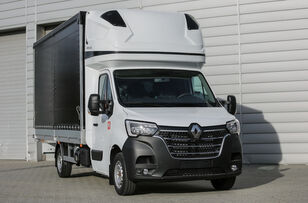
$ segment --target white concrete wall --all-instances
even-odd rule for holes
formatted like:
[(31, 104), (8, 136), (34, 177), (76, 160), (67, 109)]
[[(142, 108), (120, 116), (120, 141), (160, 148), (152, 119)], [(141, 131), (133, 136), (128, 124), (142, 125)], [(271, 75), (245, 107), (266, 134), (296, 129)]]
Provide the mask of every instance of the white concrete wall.
[(246, 163), (271, 163), (275, 162), (284, 163), (308, 163), (308, 8), (308, 0), (222, 0), (218, 1), (208, 0), (129, 0), (125, 1), (113, 0), (73, 0), (69, 1), (59, 0), (3, 0), (0, 4), (0, 30), (27, 26), (27, 82), (28, 148), (29, 159), (36, 159), (37, 146), (33, 141), (33, 54), (32, 45), (36, 38), (36, 25), (66, 20), (80, 10), (96, 10), (110, 8), (139, 8), (153, 10), (175, 11), (186, 12), (194, 15), (201, 26), (206, 47), (207, 62), (204, 71), (216, 94), (221, 97), (231, 94), (236, 95), (239, 105), (238, 117), (242, 120), (242, 135)]

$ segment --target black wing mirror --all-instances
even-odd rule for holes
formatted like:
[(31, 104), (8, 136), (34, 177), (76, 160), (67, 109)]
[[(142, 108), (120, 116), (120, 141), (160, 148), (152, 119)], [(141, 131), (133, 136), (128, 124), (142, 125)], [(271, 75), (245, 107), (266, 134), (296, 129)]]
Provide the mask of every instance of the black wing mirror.
[(236, 113), (236, 107), (237, 109), (236, 102), (236, 97), (232, 95), (228, 95), (227, 97), (227, 101), (223, 99), (219, 98), (218, 99), (219, 101), (230, 114), (235, 115)]
[(88, 108), (91, 114), (91, 115), (96, 116), (98, 116), (100, 112), (99, 110), (100, 106), (100, 96), (97, 94), (91, 94), (89, 98), (88, 104)]
[(232, 95), (228, 95), (227, 98), (227, 110), (230, 114), (235, 115), (237, 110), (236, 97)]

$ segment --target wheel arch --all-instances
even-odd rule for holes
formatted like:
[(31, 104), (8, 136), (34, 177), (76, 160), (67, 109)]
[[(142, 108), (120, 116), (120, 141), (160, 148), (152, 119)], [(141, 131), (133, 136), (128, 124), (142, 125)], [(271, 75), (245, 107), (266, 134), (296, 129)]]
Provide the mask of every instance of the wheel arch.
[(115, 157), (117, 153), (122, 152), (122, 151), (118, 145), (113, 145), (110, 152), (109, 169), (109, 184), (112, 185), (114, 184), (113, 175), (112, 176), (113, 170), (112, 164)]
[(55, 157), (55, 167), (57, 167), (56, 161), (57, 157), (57, 153), (60, 148), (60, 144), (56, 143), (55, 150), (54, 159)]
[(113, 161), (116, 154), (120, 152), (122, 152), (122, 151), (118, 145), (113, 145), (110, 152), (110, 163), (111, 165)]

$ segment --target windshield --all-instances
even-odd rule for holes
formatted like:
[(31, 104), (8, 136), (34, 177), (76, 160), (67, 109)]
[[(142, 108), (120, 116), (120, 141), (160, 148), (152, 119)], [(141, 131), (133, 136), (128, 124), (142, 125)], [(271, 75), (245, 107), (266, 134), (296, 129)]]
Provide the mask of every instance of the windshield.
[(115, 85), (120, 104), (126, 107), (215, 107), (219, 105), (202, 74), (197, 71), (178, 70), (154, 69), (132, 69), (128, 70), (118, 70), (114, 71)]

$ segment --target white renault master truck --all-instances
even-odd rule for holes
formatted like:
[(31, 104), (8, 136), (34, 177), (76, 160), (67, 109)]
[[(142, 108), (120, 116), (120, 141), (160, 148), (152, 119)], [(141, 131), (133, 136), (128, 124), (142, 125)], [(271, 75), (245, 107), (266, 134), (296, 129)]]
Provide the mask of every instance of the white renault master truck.
[(70, 177), (73, 164), (92, 168), (96, 172), (107, 176), (118, 194), (123, 195), (133, 194), (138, 183), (145, 181), (165, 181), (210, 180), (216, 190), (226, 190), (232, 188), (236, 178), (241, 173), (242, 163), (242, 154), (239, 122), (234, 116), (236, 109), (235, 97), (229, 95), (224, 107), (215, 96), (201, 70), (205, 62), (205, 53), (201, 32), (197, 23), (191, 15), (179, 13), (170, 13), (135, 10), (109, 10), (99, 11), (81, 12), (59, 26), (34, 44), (35, 56), (35, 137), (38, 141), (47, 142), (55, 146), (55, 166), (60, 177)]

